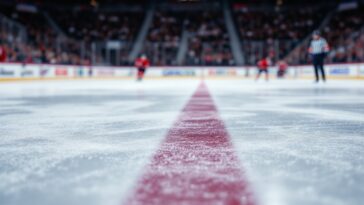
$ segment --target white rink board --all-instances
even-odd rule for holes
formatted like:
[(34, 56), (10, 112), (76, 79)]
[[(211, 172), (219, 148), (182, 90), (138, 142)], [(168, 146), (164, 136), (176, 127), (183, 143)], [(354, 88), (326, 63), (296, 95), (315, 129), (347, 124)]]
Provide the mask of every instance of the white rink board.
[[(121, 67), (99, 66), (80, 66), (62, 65), (40, 64), (33, 64), (25, 65), (17, 63), (0, 63), (0, 79), (37, 78), (66, 78), (99, 77), (103, 78), (122, 77), (135, 77), (137, 72), (134, 67)], [(257, 72), (256, 68), (251, 66), (233, 67), (188, 67), (177, 66), (173, 67), (152, 67), (147, 70), (146, 77), (196, 77), (200, 78), (219, 77), (234, 77), (255, 76)], [(364, 64), (330, 64), (325, 67), (326, 72), (329, 77), (364, 77)], [(295, 78), (306, 77), (312, 77), (314, 73), (312, 66), (308, 65), (303, 66), (290, 66), (287, 72), (287, 76)], [(268, 70), (271, 76), (276, 76), (277, 72), (277, 67), (272, 67)]]

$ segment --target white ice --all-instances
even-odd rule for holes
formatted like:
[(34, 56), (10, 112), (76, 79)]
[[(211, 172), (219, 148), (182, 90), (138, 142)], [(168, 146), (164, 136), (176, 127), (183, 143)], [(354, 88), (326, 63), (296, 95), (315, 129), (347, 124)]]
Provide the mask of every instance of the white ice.
[(209, 84), (223, 119), (227, 126), (246, 172), (248, 179), (253, 187), (259, 204), (266, 205), (362, 205), (364, 198), (364, 83), (359, 81), (354, 82), (346, 81), (331, 81), (326, 84), (317, 85), (309, 81), (277, 81), (269, 83), (215, 82)]
[[(72, 205), (77, 204), (100, 205), (117, 205), (133, 190), (133, 186), (154, 152), (177, 117), (180, 111), (200, 82), (196, 80), (153, 80), (140, 83), (132, 81), (121, 81), (84, 80), (80, 81), (53, 81), (0, 83), (0, 205)], [(284, 81), (258, 82), (233, 80), (233, 81), (206, 81), (229, 132), (245, 173), (256, 195), (257, 201), (262, 205), (360, 205), (364, 198), (364, 83), (360, 81), (330, 81), (326, 84), (316, 85), (309, 81)]]

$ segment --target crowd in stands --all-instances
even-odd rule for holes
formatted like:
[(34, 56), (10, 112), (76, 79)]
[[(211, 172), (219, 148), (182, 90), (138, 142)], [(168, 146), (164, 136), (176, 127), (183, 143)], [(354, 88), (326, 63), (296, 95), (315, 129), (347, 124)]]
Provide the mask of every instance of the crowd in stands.
[[(67, 36), (78, 41), (82, 41), (85, 46), (90, 50), (93, 42), (98, 46), (98, 50), (105, 50), (108, 41), (117, 41), (122, 43), (118, 53), (119, 57), (113, 57), (120, 59), (120, 62), (108, 62), (109, 64), (116, 65), (124, 65), (129, 63), (128, 60), (129, 53), (131, 52), (133, 43), (142, 24), (144, 17), (144, 13), (140, 11), (122, 11), (118, 12), (112, 11), (101, 11), (93, 9), (79, 9), (69, 12), (68, 16), (63, 14), (69, 11), (51, 9), (50, 13), (52, 18)], [(106, 53), (104, 52), (98, 54), (97, 58), (106, 58)]]
[[(328, 24), (323, 28), (321, 32), (323, 36), (328, 42), (331, 48), (330, 52), (327, 56), (326, 61), (329, 63), (359, 62), (364, 62), (364, 30), (363, 32), (364, 26), (363, 24), (364, 20), (364, 6), (356, 9), (343, 11), (337, 11), (333, 16)], [(291, 64), (308, 64), (311, 60), (309, 54), (307, 53), (307, 49), (309, 45), (309, 41), (306, 41), (295, 50), (291, 54), (288, 59)]]
[(287, 9), (277, 10), (273, 9), (256, 10), (236, 9), (235, 12), (236, 21), (243, 44), (242, 44), (246, 62), (250, 65), (255, 65), (258, 60), (268, 55), (273, 59), (278, 60), (282, 58), (311, 32), (323, 21), (328, 12), (326, 8), (306, 7), (298, 10)]
[(223, 16), (221, 12), (210, 11), (210, 12), (207, 11), (202, 14), (200, 13), (191, 14), (186, 22), (186, 27), (191, 35), (188, 44), (188, 50), (185, 64), (190, 65), (233, 65), (235, 64), (230, 46), (229, 37), (226, 29), (224, 20)]
[(187, 53), (185, 59), (184, 65), (233, 65), (234, 63), (230, 47), (229, 39), (226, 30), (222, 13), (211, 11), (206, 11), (201, 14), (201, 11), (193, 11), (185, 13), (179, 12), (157, 12), (155, 15), (152, 26), (149, 30), (148, 35), (143, 48), (143, 53), (150, 57), (152, 64), (157, 65), (177, 65), (177, 54), (181, 44), (182, 35), (184, 30), (187, 31), (188, 45)]
[[(26, 29), (25, 37), (20, 38), (17, 32), (1, 28), (0, 33), (0, 40), (1, 46), (6, 52), (8, 62), (67, 64), (76, 64), (89, 65), (93, 59), (101, 63), (105, 62), (105, 44), (99, 48), (99, 53), (92, 55), (94, 43), (112, 40), (123, 42), (123, 46), (119, 53), (121, 60), (118, 65), (126, 65), (130, 63), (128, 57), (141, 27), (146, 11), (126, 11), (122, 12), (110, 11), (99, 11), (94, 9), (84, 10), (80, 8), (68, 11), (54, 10), (47, 10), (51, 18), (60, 29), (56, 31), (42, 11), (22, 11), (13, 6), (6, 6), (0, 5), (0, 13), (11, 21), (20, 23), (21, 27)], [(177, 57), (182, 41), (183, 35), (187, 35), (187, 50), (182, 65), (235, 65), (224, 17), (221, 10), (211, 10), (180, 12), (162, 11), (157, 9), (143, 44), (141, 53), (146, 54), (150, 59), (152, 65), (178, 65)], [(309, 37), (313, 30), (317, 29), (332, 10), (319, 7), (306, 6), (299, 10), (280, 9), (260, 10), (234, 9), (234, 18), (241, 40), (244, 57), (248, 65), (255, 65), (262, 58), (268, 56), (275, 62), (284, 58), (291, 64), (310, 64), (310, 57), (307, 51), (309, 42), (306, 37)], [(334, 12), (326, 25), (321, 30), (322, 36), (326, 38), (331, 48), (326, 60), (331, 63), (356, 62), (364, 62), (364, 8), (360, 7), (356, 9)]]
[(142, 52), (149, 56), (153, 65), (178, 65), (177, 59), (178, 49), (180, 48), (183, 31), (187, 31), (188, 44), (188, 48), (184, 64), (187, 65), (232, 65), (234, 64), (227, 32), (224, 24), (224, 20), (220, 12), (205, 11), (201, 15), (201, 11), (194, 12), (157, 12), (154, 17), (152, 25), (149, 30), (148, 35), (143, 46)]
[(79, 52), (79, 44), (71, 41), (67, 41), (59, 36), (57, 34), (50, 26), (42, 14), (36, 11), (31, 12), (27, 11), (19, 11), (12, 7), (2, 7), (1, 13), (9, 20), (20, 23), (21, 26), (25, 28), (26, 35), (22, 40), (17, 37), (18, 34), (11, 30), (3, 29), (0, 33), (0, 39), (7, 54), (7, 61), (11, 62), (34, 63), (46, 63), (69, 64), (89, 64), (89, 60), (81, 59)]
[(39, 63), (54, 64), (85, 65), (89, 65), (90, 61), (87, 59), (81, 59), (80, 55), (72, 52), (71, 50), (79, 51), (79, 48), (75, 47), (78, 45), (73, 43), (62, 45), (68, 50), (60, 48), (58, 52), (54, 47), (47, 47), (43, 45), (37, 44), (35, 45), (27, 42), (19, 41), (12, 37), (14, 35), (10, 32), (0, 32), (0, 42), (1, 46), (5, 49), (6, 53), (6, 62), (18, 62), (26, 64), (29, 63)]
[(143, 45), (142, 53), (146, 54), (150, 58), (152, 65), (176, 65), (177, 54), (180, 43), (182, 33), (184, 16), (182, 13), (162, 12), (157, 12), (154, 16), (152, 24), (148, 32), (147, 37)]
[(310, 8), (307, 8), (296, 11), (250, 11), (241, 11), (237, 13), (237, 19), (239, 26), (240, 33), (243, 39), (252, 40), (265, 40), (270, 38), (275, 39), (301, 39), (303, 38), (314, 29), (315, 29), (325, 16), (326, 12), (319, 10)]
[(332, 46), (332, 50), (329, 56), (329, 62), (338, 62), (340, 63), (349, 61), (350, 62), (355, 62), (364, 61), (364, 53), (363, 46), (364, 42), (363, 38), (364, 36), (362, 30), (364, 27), (363, 23), (364, 21), (364, 8), (357, 8), (359, 9), (342, 12), (337, 15), (333, 18), (330, 24), (324, 30), (324, 34)]
[[(75, 10), (70, 12), (61, 10), (52, 10), (50, 13), (52, 17), (61, 28), (65, 32), (70, 36), (79, 40), (90, 41), (115, 40), (126, 41), (133, 41), (135, 37), (135, 33), (137, 33), (143, 19), (143, 13), (135, 12), (99, 12), (91, 9), (89, 10)], [(67, 13), (67, 15), (63, 14)]]

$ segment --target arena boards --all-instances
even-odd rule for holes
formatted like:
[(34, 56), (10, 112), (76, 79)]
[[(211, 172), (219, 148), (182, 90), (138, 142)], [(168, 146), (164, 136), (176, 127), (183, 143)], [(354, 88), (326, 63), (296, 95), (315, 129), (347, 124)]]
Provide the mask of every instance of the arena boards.
[[(91, 78), (107, 79), (110, 78), (120, 78), (131, 79), (136, 76), (136, 69), (132, 67), (88, 66), (53, 65), (49, 64), (33, 64), (25, 65), (17, 63), (0, 63), (0, 81), (23, 80), (56, 79), (76, 79)], [(151, 79), (187, 78), (206, 79), (226, 79), (254, 77), (257, 71), (255, 67), (248, 66), (240, 67), (192, 67), (177, 66), (173, 67), (152, 67), (146, 71), (146, 78)], [(364, 79), (364, 64), (332, 64), (325, 67), (328, 77), (334, 79)], [(292, 79), (305, 79), (313, 77), (314, 75), (312, 66), (308, 65), (302, 66), (290, 66), (285, 77)], [(270, 67), (269, 72), (271, 77), (276, 77), (277, 73), (277, 67)]]

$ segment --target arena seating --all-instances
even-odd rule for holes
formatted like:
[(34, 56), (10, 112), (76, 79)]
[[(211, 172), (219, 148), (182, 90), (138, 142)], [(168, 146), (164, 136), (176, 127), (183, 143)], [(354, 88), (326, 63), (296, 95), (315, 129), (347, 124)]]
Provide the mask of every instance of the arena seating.
[(66, 11), (59, 10), (57, 11), (53, 10), (49, 13), (51, 13), (52, 17), (62, 29), (65, 32), (70, 36), (79, 40), (91, 41), (110, 40), (133, 41), (135, 36), (139, 29), (143, 18), (143, 13), (135, 12), (99, 12), (92, 10), (76, 10), (71, 12), (67, 15), (63, 15)]
[(26, 43), (9, 37), (13, 36), (12, 32), (6, 31), (1, 35), (1, 39), (6, 45), (8, 52), (8, 61), (30, 63), (48, 63), (71, 64), (82, 64), (87, 63), (82, 60), (79, 51), (80, 49), (76, 43), (59, 38), (57, 34), (49, 25), (42, 13), (38, 11), (34, 12), (24, 11), (20, 11), (13, 7), (2, 6), (2, 13), (10, 19), (19, 23), (25, 27), (27, 32), (27, 39)]
[(190, 33), (192, 33), (192, 37), (189, 39), (188, 50), (185, 64), (190, 65), (234, 65), (234, 61), (233, 59), (229, 41), (229, 37), (227, 33), (225, 25), (223, 16), (221, 12), (211, 11), (207, 11), (202, 14), (198, 13), (191, 14), (186, 26)]
[[(73, 7), (69, 5), (61, 8), (48, 8), (46, 4), (37, 6), (37, 10), (29, 12), (17, 9), (16, 4), (0, 4), (0, 13), (13, 21), (21, 24), (26, 30), (26, 40), (15, 39), (13, 31), (2, 29), (0, 33), (1, 45), (6, 48), (8, 56), (7, 61), (18, 62), (52, 63), (65, 64), (83, 64), (128, 65), (132, 63), (129, 57), (148, 10), (147, 6), (140, 6), (137, 11), (111, 9), (105, 2), (106, 6), (98, 8), (77, 6)], [(310, 63), (310, 57), (307, 52), (310, 34), (316, 29), (323, 25), (321, 29), (323, 35), (329, 42), (331, 50), (326, 61), (333, 63), (354, 62), (364, 62), (364, 35), (362, 22), (364, 22), (364, 11), (363, 6), (353, 10), (341, 11), (335, 11), (336, 7), (309, 4), (304, 1), (299, 1), (306, 6), (299, 10), (293, 10), (288, 7), (277, 8), (271, 5), (259, 6), (251, 9), (247, 0), (247, 5), (241, 6), (231, 5), (234, 23), (240, 39), (242, 52), (247, 65), (255, 65), (258, 60), (266, 56), (270, 56), (274, 62), (284, 59), (290, 64), (305, 64)], [(187, 48), (181, 65), (202, 65), (221, 66), (236, 65), (233, 55), (222, 9), (207, 9), (184, 12), (168, 11), (168, 7), (161, 8), (157, 7), (151, 24), (139, 54), (144, 53), (150, 58), (153, 65), (178, 65), (177, 56), (182, 44), (182, 34), (188, 33)], [(110, 58), (106, 52), (106, 46), (108, 41), (117, 41), (122, 42), (122, 49), (116, 53), (112, 53)], [(46, 13), (56, 26), (50, 24)], [(324, 19), (330, 19), (324, 25)], [(119, 61), (113, 61), (116, 57)]]
[(144, 53), (151, 59), (151, 63), (155, 65), (176, 65), (176, 59), (178, 50), (180, 43), (182, 33), (184, 17), (183, 13), (161, 12), (157, 12), (154, 17), (153, 22), (143, 45), (142, 53)]
[(251, 65), (255, 65), (258, 60), (269, 55), (276, 61), (285, 57), (293, 48), (316, 28), (318, 27), (328, 13), (327, 9), (323, 8), (309, 7), (305, 7), (304, 9), (296, 10), (275, 10), (271, 8), (268, 8), (257, 10), (236, 9), (234, 12), (237, 25), (242, 41), (243, 50), (247, 64)]
[[(363, 25), (362, 23), (364, 20), (364, 7), (361, 7), (353, 10), (341, 11), (335, 12), (330, 21), (322, 30), (322, 34), (327, 40), (330, 45), (331, 50), (326, 59), (328, 63), (360, 62), (364, 62), (364, 51), (363, 53), (364, 39)], [(291, 64), (305, 64), (309, 63), (311, 59), (307, 52), (307, 48), (309, 47), (309, 41), (306, 41), (293, 52), (290, 55), (288, 59)]]

